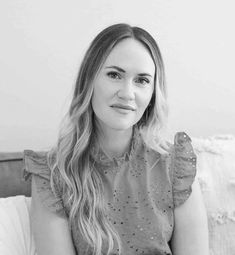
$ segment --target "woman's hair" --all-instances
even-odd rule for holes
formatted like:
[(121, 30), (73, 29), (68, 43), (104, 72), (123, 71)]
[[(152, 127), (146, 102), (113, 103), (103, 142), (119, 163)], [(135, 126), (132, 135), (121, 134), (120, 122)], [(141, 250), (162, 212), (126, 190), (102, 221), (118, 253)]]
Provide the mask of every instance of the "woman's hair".
[(58, 140), (56, 144), (48, 153), (48, 163), (52, 171), (51, 185), (54, 191), (58, 188), (58, 183), (56, 178), (59, 174), (60, 186), (64, 206), (70, 208), (69, 213), (69, 220), (70, 226), (76, 226), (81, 233), (84, 239), (89, 245), (95, 255), (101, 255), (103, 248), (107, 249), (107, 255), (114, 249), (115, 242), (118, 248), (117, 251), (121, 252), (121, 241), (119, 236), (106, 216), (108, 211), (104, 198), (104, 188), (101, 173), (96, 170), (90, 159), (90, 151), (95, 142), (95, 138), (97, 134), (91, 100), (93, 92), (93, 81), (113, 48), (121, 41), (127, 38), (132, 38), (142, 43), (149, 52), (155, 65), (154, 92), (149, 105), (137, 125), (146, 143), (160, 153), (165, 153), (167, 150), (167, 142), (164, 140), (168, 113), (167, 94), (165, 80), (164, 66), (159, 48), (152, 36), (142, 28), (136, 27), (121, 23), (110, 26), (99, 33), (91, 43), (82, 61), (76, 82), (72, 101), (68, 111), (61, 123)]

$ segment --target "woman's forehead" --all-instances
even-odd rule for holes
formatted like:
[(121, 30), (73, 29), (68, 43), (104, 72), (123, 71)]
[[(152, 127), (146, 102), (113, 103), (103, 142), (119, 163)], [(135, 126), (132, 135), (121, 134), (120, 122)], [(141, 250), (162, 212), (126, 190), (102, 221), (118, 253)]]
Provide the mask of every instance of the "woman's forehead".
[(144, 72), (149, 73), (154, 76), (155, 69), (155, 65), (153, 60), (149, 52), (144, 45), (140, 42), (136, 40), (132, 39), (125, 39), (117, 44), (111, 51), (106, 60), (104, 63), (103, 68), (107, 68), (109, 66), (117, 66), (125, 70), (126, 71), (134, 71), (144, 73)]

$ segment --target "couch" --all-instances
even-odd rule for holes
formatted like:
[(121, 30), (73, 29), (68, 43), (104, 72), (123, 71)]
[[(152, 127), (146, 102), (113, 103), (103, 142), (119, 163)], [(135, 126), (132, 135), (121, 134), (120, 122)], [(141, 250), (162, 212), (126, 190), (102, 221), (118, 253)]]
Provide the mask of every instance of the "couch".
[[(192, 142), (197, 158), (197, 174), (207, 212), (209, 233), (210, 251), (210, 255), (235, 255), (235, 136), (231, 135), (219, 135), (206, 138), (192, 138)], [(29, 225), (30, 205), (30, 200), (31, 186), (30, 181), (23, 181), (22, 176), (22, 152), (2, 152), (0, 155), (0, 254), (4, 255), (11, 254), (21, 255), (36, 254)], [(19, 221), (21, 218), (22, 228), (27, 229), (27, 234), (24, 233), (24, 237), (21, 246), (21, 251), (12, 251), (3, 253), (1, 250), (1, 244), (6, 241), (8, 246), (13, 242), (19, 241), (14, 232), (15, 226)], [(9, 214), (13, 214), (11, 220), (9, 220)], [(12, 231), (9, 230), (9, 225), (12, 225)]]
[(0, 152), (0, 197), (4, 197), (5, 198), (10, 196), (23, 195), (29, 197), (30, 197), (31, 191), (31, 185), (29, 181), (25, 182), (22, 178), (23, 155), (23, 152)]

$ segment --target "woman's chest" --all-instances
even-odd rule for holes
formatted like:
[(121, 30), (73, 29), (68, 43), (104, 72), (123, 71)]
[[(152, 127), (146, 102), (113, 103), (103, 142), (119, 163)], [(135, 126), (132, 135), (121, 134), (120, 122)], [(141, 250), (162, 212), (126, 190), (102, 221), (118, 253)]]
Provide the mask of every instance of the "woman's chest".
[[(104, 183), (105, 195), (105, 200), (108, 210), (106, 216), (107, 219), (118, 233), (122, 243), (123, 250), (125, 255), (130, 254), (171, 254), (168, 243), (170, 241), (173, 229), (173, 219), (172, 194), (168, 176), (161, 173), (156, 173), (162, 169), (161, 164), (158, 168), (152, 169), (154, 171), (146, 171), (146, 167), (139, 164), (137, 165), (142, 169), (134, 169), (129, 166), (125, 169), (118, 169), (108, 172), (107, 168), (106, 179)], [(115, 246), (113, 252), (117, 252), (117, 246)]]
[(108, 219), (115, 227), (126, 242), (133, 240), (141, 240), (142, 243), (145, 239), (146, 243), (153, 241), (165, 240), (169, 241), (171, 237), (173, 228), (173, 206), (172, 191), (170, 183), (167, 177), (162, 174), (158, 174), (151, 172), (147, 172), (143, 167), (143, 172), (135, 177), (130, 171), (119, 171), (113, 180), (108, 180), (108, 185), (106, 185), (106, 198), (109, 211), (107, 215)]

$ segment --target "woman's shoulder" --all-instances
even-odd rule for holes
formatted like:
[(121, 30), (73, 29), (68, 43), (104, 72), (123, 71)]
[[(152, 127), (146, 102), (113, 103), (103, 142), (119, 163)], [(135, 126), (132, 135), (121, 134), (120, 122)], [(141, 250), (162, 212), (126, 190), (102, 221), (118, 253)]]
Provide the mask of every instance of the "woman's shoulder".
[(191, 172), (192, 174), (196, 174), (196, 161), (197, 157), (192, 144), (192, 140), (190, 136), (185, 132), (183, 131), (179, 131), (181, 132), (176, 132), (174, 136), (174, 140), (173, 144), (171, 144), (170, 148), (169, 157), (172, 167), (173, 174), (182, 174), (186, 172)]
[(191, 137), (187, 133), (183, 131), (184, 132), (177, 132), (174, 136), (174, 142), (171, 147), (170, 160), (170, 168), (172, 179), (172, 183), (174, 198), (174, 202), (175, 206), (178, 206), (184, 202), (190, 195), (192, 190), (191, 186), (195, 179), (196, 173), (196, 167), (197, 157), (194, 151)]
[(31, 160), (35, 162), (43, 160), (45, 160), (45, 158), (47, 155), (47, 151), (36, 151), (28, 149), (25, 149), (23, 152), (23, 158), (27, 160)]
[(176, 132), (174, 136), (174, 145), (173, 143), (174, 149), (175, 149), (187, 152), (192, 152), (193, 150), (192, 144), (192, 140), (190, 136), (185, 132), (183, 131), (179, 131), (181, 132)]
[[(46, 207), (50, 209), (50, 211), (59, 213), (63, 217), (65, 214), (64, 207), (62, 199), (62, 190), (59, 181), (58, 171), (54, 171), (53, 180), (54, 180), (54, 184), (52, 189), (51, 181), (52, 173), (51, 169), (48, 164), (49, 152), (47, 151), (42, 151), (24, 150), (23, 155), (23, 178), (25, 181), (34, 176), (36, 185), (37, 191), (42, 202)], [(53, 153), (52, 159), (54, 159), (54, 155)]]
[(191, 155), (195, 156), (194, 150), (192, 144), (192, 140), (190, 136), (185, 132), (183, 131), (179, 131), (174, 134), (173, 142), (169, 140), (165, 141), (164, 152), (165, 153), (159, 153), (163, 156), (162, 157), (167, 159), (174, 160), (174, 156), (177, 154), (178, 155), (184, 156), (183, 155), (190, 158)]
[(24, 150), (23, 153), (23, 178), (26, 180), (32, 174), (40, 175), (41, 176), (47, 179), (48, 179), (50, 172), (50, 168), (48, 167), (47, 160), (47, 151), (38, 151), (28, 150)]
[(148, 160), (150, 166), (156, 166), (156, 171), (159, 171), (159, 167), (161, 169), (160, 173), (167, 176), (167, 180), (169, 180), (169, 184), (173, 192), (174, 205), (178, 206), (184, 202), (188, 198), (192, 191), (191, 186), (195, 179), (196, 173), (196, 161), (197, 157), (194, 151), (192, 144), (192, 139), (185, 131), (175, 132), (173, 143), (169, 141), (166, 142), (165, 152), (161, 153), (151, 148), (147, 148), (146, 153)]

